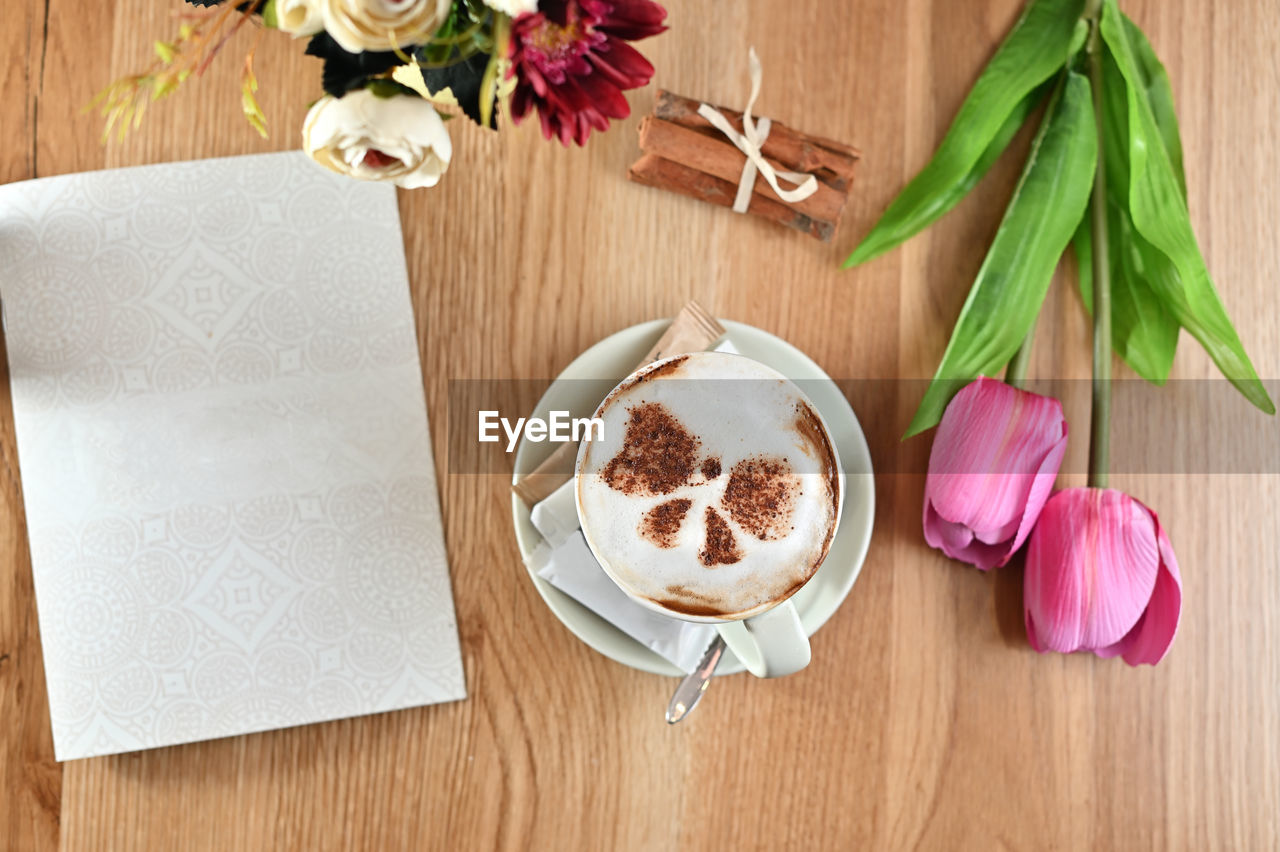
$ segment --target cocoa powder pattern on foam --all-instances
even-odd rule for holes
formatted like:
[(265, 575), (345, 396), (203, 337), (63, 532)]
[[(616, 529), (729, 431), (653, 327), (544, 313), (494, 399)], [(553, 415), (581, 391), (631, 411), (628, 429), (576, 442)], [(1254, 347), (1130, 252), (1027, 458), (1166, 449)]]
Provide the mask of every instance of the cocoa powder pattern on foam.
[[(630, 496), (663, 496), (687, 485), (705, 485), (718, 478), (723, 471), (719, 457), (711, 456), (697, 462), (701, 442), (661, 403), (643, 402), (630, 409), (622, 450), (604, 467), (603, 476), (608, 486)], [(735, 464), (720, 503), (735, 523), (748, 534), (765, 541), (780, 538), (789, 532), (796, 492), (790, 464), (783, 458), (757, 456)], [(672, 548), (692, 504), (691, 499), (681, 498), (662, 502), (648, 511), (640, 522), (639, 533), (658, 547)], [(742, 557), (732, 525), (710, 505), (704, 513), (706, 537), (698, 558), (708, 567), (737, 563)], [(694, 470), (702, 472), (703, 482), (694, 482)]]
[(721, 502), (737, 525), (750, 534), (763, 541), (777, 540), (784, 537), (792, 528), (790, 523), (797, 494), (796, 481), (790, 464), (783, 458), (757, 456), (737, 462), (730, 472), (730, 478)]
[(621, 452), (607, 464), (603, 471), (604, 480), (613, 489), (629, 495), (666, 495), (688, 482), (696, 466), (696, 457), (701, 442), (688, 432), (666, 407), (658, 403), (644, 402), (630, 409)]
[(699, 554), (700, 560), (708, 567), (719, 565), (733, 564), (741, 560), (742, 556), (732, 530), (727, 521), (711, 506), (705, 508), (706, 538), (703, 550)]
[(663, 502), (648, 511), (642, 519), (640, 527), (640, 534), (661, 548), (670, 548), (675, 546), (678, 533), (693, 500), (681, 498)]

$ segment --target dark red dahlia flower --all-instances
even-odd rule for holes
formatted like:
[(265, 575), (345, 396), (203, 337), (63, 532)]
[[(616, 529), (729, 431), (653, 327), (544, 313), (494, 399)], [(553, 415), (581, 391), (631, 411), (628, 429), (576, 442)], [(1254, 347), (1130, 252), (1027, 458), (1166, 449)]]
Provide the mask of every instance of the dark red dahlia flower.
[(583, 146), (592, 129), (607, 130), (610, 118), (626, 118), (631, 111), (622, 91), (647, 85), (654, 72), (653, 66), (627, 42), (664, 32), (665, 9), (651, 0), (540, 0), (538, 12), (523, 14), (513, 22), (509, 57), (517, 84), (510, 103), (513, 120), (518, 124), (536, 106), (545, 138), (558, 137), (566, 147), (571, 140)]

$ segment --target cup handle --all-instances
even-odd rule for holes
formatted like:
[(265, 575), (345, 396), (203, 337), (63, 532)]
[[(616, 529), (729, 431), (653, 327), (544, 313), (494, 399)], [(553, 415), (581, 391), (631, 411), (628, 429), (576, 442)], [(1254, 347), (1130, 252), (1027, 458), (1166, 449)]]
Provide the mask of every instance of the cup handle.
[(718, 630), (730, 650), (741, 660), (748, 671), (757, 677), (770, 678), (792, 674), (806, 667), (811, 659), (810, 645), (794, 604), (788, 600), (762, 614), (740, 621), (718, 625)]

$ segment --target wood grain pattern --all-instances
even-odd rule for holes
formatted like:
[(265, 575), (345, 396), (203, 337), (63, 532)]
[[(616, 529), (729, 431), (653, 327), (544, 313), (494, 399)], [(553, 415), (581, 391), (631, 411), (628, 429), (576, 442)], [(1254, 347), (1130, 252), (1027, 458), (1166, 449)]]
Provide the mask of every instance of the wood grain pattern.
[[(778, 683), (725, 677), (689, 721), (669, 730), (661, 715), (674, 683), (613, 665), (579, 643), (548, 612), (528, 581), (509, 531), (509, 483), (501, 476), (448, 474), (444, 429), (434, 435), (470, 699), (460, 703), (112, 758), (53, 764), (6, 380), (0, 412), (0, 849), (603, 849), (607, 848), (1270, 849), (1280, 848), (1280, 526), (1276, 475), (1115, 475), (1112, 482), (1152, 503), (1168, 527), (1184, 570), (1186, 612), (1174, 654), (1157, 669), (1030, 652), (1022, 635), (1018, 571), (979, 574), (926, 549), (920, 534), (921, 475), (880, 476), (877, 527), (867, 565), (848, 603), (817, 636), (812, 666)], [(672, 31), (644, 45), (663, 87), (733, 105), (745, 97), (745, 48), (756, 44), (767, 75), (759, 113), (860, 147), (865, 159), (840, 232), (832, 245), (626, 181), (638, 117), (652, 109), (653, 88), (633, 95), (633, 118), (579, 151), (544, 143), (533, 125), (497, 137), (456, 121), (453, 170), (437, 189), (401, 194), (428, 401), (435, 423), (443, 423), (450, 378), (550, 378), (591, 342), (634, 322), (672, 314), (688, 298), (788, 338), (840, 378), (930, 376), (1017, 174), (1008, 160), (934, 230), (861, 270), (840, 273), (837, 262), (936, 144), (977, 72), (1018, 12), (1019, 0), (767, 0), (737, 6), (690, 0), (671, 6)], [(170, 31), (176, 0), (6, 0), (0, 61), (0, 181), (95, 168), (291, 148), (307, 102), (317, 94), (319, 67), (283, 36), (267, 40), (256, 64), (273, 137), (264, 143), (239, 118), (235, 49), (180, 97), (152, 110), (144, 129), (120, 147), (101, 147), (98, 120), (79, 109), (105, 81), (146, 63), (152, 39)], [(1280, 213), (1280, 68), (1274, 59), (1280, 23), (1273, 1), (1126, 0), (1169, 66), (1182, 120), (1193, 215), (1210, 265), (1262, 376), (1280, 377), (1280, 320), (1274, 308)], [(919, 396), (898, 386), (855, 384), (854, 402), (871, 434), (878, 470), (920, 470), (929, 438), (896, 444)], [(1059, 276), (1042, 317), (1033, 376), (1088, 377), (1088, 327), (1066, 274)], [(1210, 419), (1257, 423), (1248, 446), (1273, 451), (1278, 427), (1237, 401)], [(1210, 360), (1184, 335), (1174, 373), (1183, 379), (1215, 376)], [(1066, 466), (1084, 469), (1087, 399), (1067, 402), (1075, 433)], [(1115, 430), (1174, 429), (1136, 411)]]

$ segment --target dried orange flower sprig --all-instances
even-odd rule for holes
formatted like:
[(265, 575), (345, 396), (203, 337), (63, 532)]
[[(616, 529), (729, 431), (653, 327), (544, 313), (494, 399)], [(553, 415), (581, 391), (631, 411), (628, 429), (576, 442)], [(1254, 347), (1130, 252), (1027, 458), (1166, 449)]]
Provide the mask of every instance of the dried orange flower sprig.
[(129, 129), (139, 127), (149, 103), (170, 95), (192, 76), (200, 76), (232, 37), (249, 21), (259, 30), (252, 47), (246, 55), (241, 76), (242, 102), (246, 119), (261, 135), (266, 136), (265, 118), (255, 96), (258, 86), (252, 65), (262, 30), (261, 20), (253, 16), (266, 0), (255, 0), (241, 7), (228, 3), (203, 11), (188, 11), (178, 15), (182, 22), (173, 41), (155, 41), (156, 60), (145, 71), (116, 80), (98, 94), (85, 109), (99, 109), (106, 122), (103, 135), (105, 141), (115, 129), (118, 139), (123, 139)]

